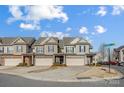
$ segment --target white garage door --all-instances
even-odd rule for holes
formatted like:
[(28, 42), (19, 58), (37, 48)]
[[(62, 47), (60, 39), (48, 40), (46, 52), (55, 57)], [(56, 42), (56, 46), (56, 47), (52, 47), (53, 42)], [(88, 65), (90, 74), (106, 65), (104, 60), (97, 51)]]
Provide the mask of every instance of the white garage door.
[(15, 66), (22, 62), (21, 59), (22, 58), (5, 58), (5, 66)]
[(70, 57), (68, 58), (67, 56), (66, 61), (67, 66), (79, 66), (84, 65), (84, 57)]
[(51, 66), (53, 63), (53, 59), (51, 58), (36, 58), (35, 63), (36, 66)]

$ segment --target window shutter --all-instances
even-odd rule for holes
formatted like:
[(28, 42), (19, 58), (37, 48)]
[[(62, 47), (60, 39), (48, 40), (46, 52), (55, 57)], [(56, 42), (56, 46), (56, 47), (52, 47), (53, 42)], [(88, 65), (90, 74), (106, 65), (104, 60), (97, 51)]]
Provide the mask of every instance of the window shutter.
[(86, 47), (84, 45), (84, 53), (86, 51)]

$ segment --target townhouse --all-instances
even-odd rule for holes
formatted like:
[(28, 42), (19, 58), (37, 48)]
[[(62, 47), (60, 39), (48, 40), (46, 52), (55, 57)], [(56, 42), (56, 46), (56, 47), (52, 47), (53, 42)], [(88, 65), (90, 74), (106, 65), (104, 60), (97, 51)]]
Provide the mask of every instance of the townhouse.
[(27, 63), (28, 65), (43, 66), (50, 66), (55, 64), (71, 66), (77, 66), (81, 65), (90, 64), (92, 61), (93, 54), (91, 52), (92, 47), (90, 43), (86, 40), (82, 38), (78, 37), (65, 37), (61, 40), (55, 37), (41, 37), (37, 40), (34, 39), (36, 38), (30, 37), (15, 37), (13, 38), (7, 37), (3, 38), (0, 38), (0, 64), (2, 65), (11, 66), (15, 66), (19, 64), (20, 63)]
[(115, 61), (124, 62), (124, 46), (123, 45), (119, 47), (114, 49), (113, 53), (114, 59)]

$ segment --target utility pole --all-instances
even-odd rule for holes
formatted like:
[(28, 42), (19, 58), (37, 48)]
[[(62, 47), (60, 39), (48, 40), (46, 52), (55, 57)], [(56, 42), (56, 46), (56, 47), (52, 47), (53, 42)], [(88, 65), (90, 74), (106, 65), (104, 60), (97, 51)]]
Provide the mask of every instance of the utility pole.
[(110, 72), (110, 67), (111, 63), (110, 65), (111, 60), (110, 51), (110, 46), (108, 49), (108, 54), (109, 58), (108, 56), (109, 66), (109, 74)]
[(109, 74), (110, 72), (110, 63), (111, 59), (110, 54), (111, 50), (110, 52), (110, 47), (115, 45), (115, 43), (109, 43), (111, 44), (106, 44), (103, 46), (108, 47), (108, 55), (109, 67)]

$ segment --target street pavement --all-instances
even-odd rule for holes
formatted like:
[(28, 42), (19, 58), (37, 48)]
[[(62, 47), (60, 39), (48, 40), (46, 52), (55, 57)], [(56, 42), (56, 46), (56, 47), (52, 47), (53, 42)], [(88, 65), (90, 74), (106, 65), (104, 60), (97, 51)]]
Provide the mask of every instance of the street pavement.
[[(123, 87), (124, 85), (124, 79), (122, 78), (123, 79), (109, 80), (96, 81), (88, 82), (55, 82), (41, 81), (28, 79), (21, 77), (12, 75), (4, 74), (0, 74), (0, 87)], [(124, 73), (124, 67), (116, 66), (111, 66), (111, 67), (120, 71)]]

